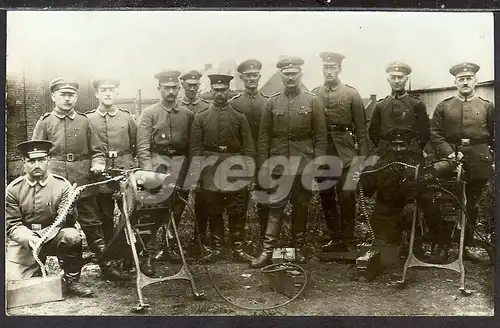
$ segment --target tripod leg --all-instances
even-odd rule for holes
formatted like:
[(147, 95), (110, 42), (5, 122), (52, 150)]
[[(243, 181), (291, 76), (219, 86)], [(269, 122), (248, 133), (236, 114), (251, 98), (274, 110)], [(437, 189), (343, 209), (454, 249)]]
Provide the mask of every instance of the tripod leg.
[(145, 308), (149, 308), (149, 304), (145, 303), (144, 299), (140, 285), (142, 277), (142, 271), (141, 273), (137, 250), (135, 244), (135, 236), (131, 226), (127, 210), (127, 200), (124, 193), (122, 196), (122, 214), (125, 220), (125, 229), (126, 236), (130, 244), (135, 265), (136, 273), (136, 287), (139, 300), (139, 304), (134, 310), (138, 312), (144, 310)]
[(174, 214), (173, 207), (170, 211), (170, 221), (172, 225), (175, 237), (177, 242), (178, 248), (180, 255), (182, 261), (183, 267), (182, 269), (189, 279), (193, 295), (195, 299), (200, 299), (204, 298), (204, 293), (202, 292), (198, 292), (194, 282), (194, 280), (188, 268), (185, 258), (178, 232)]
[[(460, 220), (462, 228), (461, 227), (460, 239), (459, 252), (458, 263), (460, 270), (461, 277), (459, 290), (462, 295), (467, 296), (472, 295), (472, 292), (465, 288), (465, 270), (463, 262), (463, 257), (465, 237), (465, 233), (467, 225), (467, 218), (465, 213), (461, 209), (460, 213)], [(461, 189), (461, 199), (464, 209), (466, 208), (467, 204), (466, 191), (465, 186), (466, 188), (466, 182), (462, 182)]]

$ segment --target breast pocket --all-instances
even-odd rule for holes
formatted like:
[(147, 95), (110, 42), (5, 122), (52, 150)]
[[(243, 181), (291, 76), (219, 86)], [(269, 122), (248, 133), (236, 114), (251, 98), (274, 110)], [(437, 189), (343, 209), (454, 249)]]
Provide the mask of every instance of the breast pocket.
[(272, 113), (272, 117), (273, 131), (276, 132), (280, 132), (287, 131), (288, 123), (288, 115), (286, 112), (277, 110), (273, 110)]
[(312, 114), (312, 110), (311, 108), (301, 107), (301, 108), (297, 113), (297, 126), (302, 130), (309, 130), (311, 127)]

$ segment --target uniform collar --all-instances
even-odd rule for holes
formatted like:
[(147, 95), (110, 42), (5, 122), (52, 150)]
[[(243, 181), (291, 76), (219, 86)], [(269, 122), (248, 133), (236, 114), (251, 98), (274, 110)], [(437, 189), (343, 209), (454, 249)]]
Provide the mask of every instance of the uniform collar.
[(223, 106), (218, 106), (214, 103), (211, 104), (218, 110), (222, 111), (229, 107), (229, 103), (226, 102)]
[(336, 89), (341, 83), (340, 79), (335, 80), (337, 81), (331, 82), (325, 82), (324, 85), (327, 90), (332, 90), (332, 91)]
[(474, 93), (466, 98), (461, 95), (457, 93), (456, 98), (457, 98), (462, 102), (467, 102), (465, 101), (469, 102), (476, 98), (478, 96)]
[(26, 179), (28, 183), (31, 187), (33, 187), (37, 184), (38, 184), (43, 187), (45, 187), (47, 184), (50, 176), (51, 176), (48, 172), (45, 178), (46, 179), (40, 180), (31, 180), (29, 177), (29, 175), (26, 175)]
[(255, 91), (252, 91), (248, 89), (245, 89), (244, 92), (247, 96), (254, 98), (258, 95), (259, 92), (257, 88), (256, 87)]
[(56, 107), (56, 108), (53, 109), (54, 116), (55, 114), (58, 118), (63, 119), (66, 117), (69, 117), (72, 121), (76, 116), (76, 112), (73, 108), (69, 111), (64, 111)]
[(190, 104), (195, 105), (199, 103), (200, 102), (200, 98), (198, 97), (196, 97), (192, 100), (189, 99), (184, 95), (182, 99), (181, 100), (183, 104), (188, 105)]
[(117, 108), (114, 106), (112, 106), (112, 107), (109, 111), (103, 108), (103, 106), (99, 105), (96, 111), (100, 116), (104, 117), (108, 114), (109, 116), (114, 117), (115, 116), (117, 112)]
[(288, 97), (293, 97), (299, 95), (301, 93), (301, 89), (302, 88), (298, 87), (295, 89), (291, 90), (287, 88), (285, 88), (283, 94)]
[(171, 112), (173, 110), (177, 112), (178, 110), (178, 104), (179, 103), (175, 102), (172, 104), (167, 104), (162, 98), (159, 103), (160, 107), (161, 107), (168, 112)]
[(390, 97), (394, 99), (401, 99), (406, 97), (407, 95), (408, 97), (408, 93), (405, 91), (403, 94), (399, 95), (397, 95), (393, 93), (390, 94)]

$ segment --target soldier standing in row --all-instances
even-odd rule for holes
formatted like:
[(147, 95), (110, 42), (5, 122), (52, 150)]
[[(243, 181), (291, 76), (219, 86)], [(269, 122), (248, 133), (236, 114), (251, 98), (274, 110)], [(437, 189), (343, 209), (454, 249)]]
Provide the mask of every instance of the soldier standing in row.
[(368, 156), (368, 141), (366, 121), (366, 113), (362, 99), (358, 91), (354, 88), (341, 82), (339, 75), (342, 70), (342, 62), (345, 57), (341, 54), (329, 52), (324, 52), (319, 55), (323, 61), (323, 73), (325, 80), (323, 85), (312, 90), (316, 95), (321, 106), (325, 111), (328, 134), (328, 143), (327, 154), (339, 157), (342, 162), (342, 175), (336, 178), (337, 182), (333, 187), (320, 191), (321, 201), (325, 220), (330, 236), (330, 241), (321, 247), (323, 251), (347, 251), (350, 246), (355, 246), (354, 228), (355, 224), (355, 195), (354, 190), (345, 190), (344, 187), (349, 169), (355, 156)]
[[(50, 140), (54, 145), (50, 151), (51, 160), (49, 164), (49, 170), (53, 173), (63, 176), (72, 183), (77, 183), (78, 186), (91, 183), (91, 174), (101, 173), (105, 168), (105, 160), (103, 147), (88, 118), (85, 114), (77, 112), (74, 108), (78, 98), (78, 83), (69, 79), (59, 78), (52, 81), (50, 85), (51, 97), (55, 104), (55, 108), (41, 117), (34, 128), (32, 140)], [(86, 237), (90, 250), (96, 254), (102, 271), (107, 271), (109, 263), (104, 258), (105, 242), (103, 236), (101, 222), (97, 215), (96, 195), (99, 189), (92, 187), (84, 190), (77, 203), (78, 221)]]
[[(179, 78), (181, 73), (177, 71), (165, 71), (154, 75), (159, 81), (158, 89), (161, 95), (160, 101), (144, 109), (139, 118), (137, 137), (137, 156), (140, 168), (161, 173), (171, 173), (178, 187), (182, 187), (189, 165), (188, 153), (189, 149), (189, 135), (194, 114), (176, 101), (180, 85)], [(153, 263), (153, 257), (156, 250), (156, 234), (161, 225), (168, 221), (170, 216), (161, 209), (151, 209), (149, 221), (154, 224), (144, 253), (145, 257), (142, 270), (147, 275), (152, 275), (156, 272)], [(170, 238), (169, 245), (165, 246), (163, 256), (174, 262), (179, 262), (180, 258), (174, 251), (174, 238)], [(180, 199), (176, 199), (174, 204), (169, 205), (174, 212), (175, 219), (179, 222), (185, 204)], [(178, 188), (181, 197), (187, 199), (187, 193), (184, 189)], [(167, 199), (158, 199), (159, 203), (171, 200), (172, 195)]]
[[(414, 165), (423, 164), (423, 150), (429, 139), (429, 120), (424, 103), (408, 94), (405, 89), (411, 69), (407, 64), (399, 62), (392, 62), (386, 69), (388, 76), (387, 80), (391, 87), (391, 94), (377, 102), (372, 114), (369, 130), (370, 138), (376, 148), (376, 153), (380, 158), (373, 168), (378, 168), (391, 162), (398, 161)], [(400, 185), (401, 179), (400, 168), (383, 170), (374, 175), (370, 175), (360, 179), (367, 196), (377, 191), (376, 202), (370, 221), (375, 236), (374, 245), (387, 244), (399, 245), (403, 229), (402, 210), (409, 202), (407, 190), (404, 185)]]
[[(444, 100), (437, 105), (432, 118), (430, 140), (438, 158), (463, 159), (466, 164), (465, 171), (467, 207), (468, 219), (469, 220), (466, 231), (466, 246), (475, 246), (473, 230), (476, 226), (478, 214), (478, 203), (485, 185), (493, 175), (494, 120), (495, 120), (494, 106), (491, 102), (476, 95), (475, 88), (477, 81), (476, 74), (480, 67), (473, 63), (465, 62), (453, 66), (449, 71), (455, 78), (455, 84), (457, 88), (457, 94)], [(467, 248), (464, 251), (464, 259), (477, 260), (477, 256)]]
[[(245, 115), (228, 104), (229, 85), (234, 76), (222, 74), (210, 74), (209, 76), (214, 99), (208, 109), (203, 110), (196, 115), (193, 124), (191, 135), (191, 154), (195, 169), (192, 173), (199, 192), (207, 207), (210, 220), (222, 216), (223, 211), (227, 210), (231, 239), (233, 260), (240, 262), (250, 262), (253, 258), (244, 251), (245, 233), (245, 221), (248, 200), (245, 185), (235, 189), (231, 188), (231, 183), (219, 175), (225, 170), (221, 167), (221, 163), (231, 163), (234, 159), (246, 172), (253, 167), (253, 160), (255, 156), (255, 150), (249, 125)], [(224, 226), (220, 224), (215, 225), (213, 221), (208, 223), (213, 225), (213, 252), (206, 256), (205, 261), (215, 261), (221, 258), (222, 252)], [(205, 156), (215, 156), (215, 160), (210, 167), (204, 167)], [(243, 162), (237, 161), (244, 155)]]
[[(182, 105), (189, 109), (195, 115), (199, 112), (208, 108), (210, 103), (199, 97), (198, 92), (200, 85), (201, 73), (195, 70), (192, 70), (187, 72), (180, 77), (182, 86), (184, 90), (184, 94), (181, 100)], [(210, 205), (205, 203), (200, 193), (201, 192), (195, 192), (195, 203), (194, 205), (196, 220), (199, 231), (194, 230), (194, 242), (195, 248), (199, 253), (197, 235), (199, 232), (203, 249), (203, 254), (208, 254), (212, 251), (207, 240), (207, 227), (212, 231), (214, 225), (219, 225), (223, 224), (223, 216), (210, 220), (215, 223), (209, 226), (209, 220), (206, 208)]]
[[(93, 85), (96, 97), (99, 101), (99, 106), (95, 109), (86, 113), (92, 124), (93, 129), (99, 138), (104, 149), (105, 154), (107, 158), (106, 163), (106, 168), (110, 169), (114, 168), (129, 169), (136, 166), (135, 162), (137, 125), (131, 113), (125, 109), (117, 108), (114, 104), (117, 94), (117, 89), (120, 84), (120, 80), (103, 78), (94, 80)], [(106, 244), (109, 244), (114, 234), (114, 209), (113, 190), (103, 185), (97, 198), (98, 208), (102, 223), (102, 230)], [(103, 278), (111, 280), (127, 280), (131, 277), (122, 274), (113, 267), (109, 265), (106, 270), (101, 271)], [(130, 252), (121, 252), (121, 254), (115, 254), (115, 257), (130, 259)], [(122, 207), (122, 200), (117, 200), (117, 204), (120, 210)], [(122, 240), (125, 238), (123, 233)]]
[[(303, 170), (307, 164), (315, 157), (324, 156), (326, 151), (326, 129), (325, 116), (314, 94), (308, 92), (301, 89), (303, 59), (296, 57), (286, 57), (277, 62), (277, 67), (280, 71), (284, 86), (284, 91), (270, 97), (265, 106), (261, 119), (259, 130), (259, 134), (257, 166), (266, 168), (269, 173), (260, 175), (274, 178), (281, 176), (288, 180), (288, 189), (280, 191), (280, 186), (273, 193), (267, 185), (266, 190), (269, 194), (269, 215), (264, 240), (264, 246), (261, 255), (249, 265), (254, 268), (264, 267), (272, 262), (272, 253), (277, 243), (281, 230), (284, 209), (289, 200), (293, 206), (291, 224), (292, 243), (296, 250), (296, 263), (306, 263), (307, 259), (305, 254), (308, 208), (312, 196), (311, 185), (305, 185), (302, 175), (309, 174)], [(297, 172), (291, 172), (291, 164), (285, 164), (285, 167), (279, 165), (271, 167), (273, 156), (281, 156), (291, 161), (298, 158)]]
[[(259, 81), (261, 77), (260, 71), (262, 67), (261, 62), (255, 59), (248, 59), (240, 64), (237, 68), (241, 78), (243, 80), (245, 88), (244, 92), (237, 95), (230, 100), (229, 103), (235, 109), (245, 114), (245, 115), (250, 127), (254, 143), (256, 146), (258, 141), (259, 126), (262, 113), (268, 97), (258, 91)], [(257, 211), (260, 228), (260, 242), (262, 247), (267, 223), (268, 213), (267, 202), (257, 199)], [(263, 190), (262, 186), (257, 183), (255, 187), (256, 190)], [(256, 172), (258, 172), (260, 168), (256, 166)], [(262, 195), (260, 192), (255, 195)]]
[[(61, 205), (67, 201), (71, 188), (70, 181), (59, 175), (48, 172), (49, 157), (48, 152), (54, 146), (50, 141), (42, 140), (34, 140), (21, 143), (16, 146), (23, 158), (25, 175), (19, 177), (11, 182), (6, 189), (5, 215), (6, 227), (6, 236), (11, 241), (7, 244), (6, 261), (6, 274), (7, 280), (17, 280), (30, 278), (40, 272), (40, 268), (32, 253), (34, 247), (54, 222)], [(93, 292), (79, 283), (82, 265), (82, 240), (75, 226), (75, 212), (71, 209), (64, 221), (46, 240), (40, 249), (39, 258), (44, 262), (47, 255), (56, 255), (63, 272), (64, 294), (85, 297), (92, 296)]]

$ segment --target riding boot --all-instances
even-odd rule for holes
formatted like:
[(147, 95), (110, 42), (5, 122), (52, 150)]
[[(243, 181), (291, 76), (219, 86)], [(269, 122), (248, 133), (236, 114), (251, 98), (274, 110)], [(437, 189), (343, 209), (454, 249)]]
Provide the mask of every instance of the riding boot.
[(307, 258), (305, 253), (306, 239), (307, 220), (308, 214), (308, 204), (303, 204), (297, 203), (295, 210), (292, 213), (291, 231), (292, 243), (293, 247), (296, 249), (295, 256), (295, 262), (303, 264), (307, 262)]
[(214, 224), (211, 228), (212, 251), (205, 255), (203, 259), (206, 262), (211, 263), (220, 260), (223, 256), (224, 230), (224, 226), (219, 224)]
[(79, 282), (81, 274), (82, 262), (82, 254), (81, 245), (79, 245), (63, 250), (58, 256), (59, 265), (63, 269), (64, 273), (63, 278), (63, 290), (65, 294), (69, 296), (90, 297), (93, 295), (93, 291), (85, 287)]
[(273, 251), (276, 246), (281, 230), (282, 219), (281, 217), (282, 213), (282, 209), (270, 209), (267, 224), (266, 232), (264, 237), (263, 246), (263, 250), (259, 257), (251, 262), (250, 265), (251, 268), (261, 268), (268, 265), (272, 264), (272, 255)]
[(115, 265), (114, 266), (114, 261), (105, 259), (104, 251), (105, 247), (103, 243), (97, 246), (96, 254), (101, 272), (101, 277), (103, 280), (118, 281), (126, 281), (131, 279), (131, 277), (122, 272), (121, 273)]
[(232, 251), (232, 255), (233, 261), (241, 263), (249, 263), (254, 259), (251, 255), (247, 254), (244, 250), (244, 222), (245, 218), (243, 217), (233, 216), (229, 218), (230, 231), (231, 235)]
[(306, 233), (304, 232), (296, 232), (292, 237), (293, 241), (293, 244), (296, 250), (295, 253), (295, 262), (301, 264), (303, 264), (307, 263), (307, 259), (305, 251), (305, 245)]

